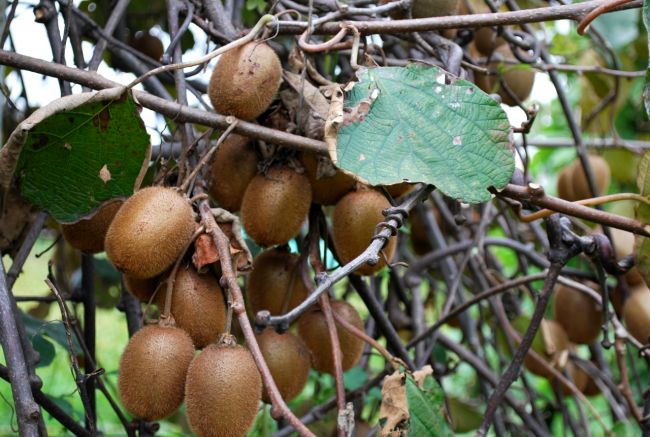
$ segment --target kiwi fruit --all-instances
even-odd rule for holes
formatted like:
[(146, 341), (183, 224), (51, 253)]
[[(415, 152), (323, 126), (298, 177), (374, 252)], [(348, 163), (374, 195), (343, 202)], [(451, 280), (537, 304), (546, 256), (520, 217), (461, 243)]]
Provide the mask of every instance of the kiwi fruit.
[[(258, 344), (274, 380), (283, 399), (289, 401), (296, 397), (303, 389), (308, 379), (311, 358), (309, 351), (300, 337), (290, 332), (279, 334), (272, 330), (268, 329), (257, 336)], [(264, 388), (262, 396), (263, 402), (270, 403), (270, 398)]]
[[(387, 199), (378, 191), (371, 189), (363, 189), (346, 194), (335, 206), (332, 221), (332, 237), (337, 254), (341, 263), (346, 264), (362, 253), (370, 244), (377, 225), (385, 219), (381, 211), (391, 206)], [(361, 275), (370, 275), (378, 271), (385, 266), (384, 258), (380, 256), (379, 262), (374, 265), (365, 264), (354, 272)], [(396, 245), (396, 236), (391, 236), (383, 250), (389, 263), (394, 256)]]
[(474, 35), (473, 42), (476, 49), (482, 56), (490, 56), (498, 46), (505, 44), (505, 40), (497, 35), (497, 29), (490, 27), (483, 27), (475, 30)]
[(509, 92), (501, 85), (500, 78), (520, 101), (525, 101), (529, 96), (532, 89), (535, 77), (535, 72), (529, 68), (523, 69), (510, 62), (517, 62), (508, 45), (501, 45), (494, 50), (495, 60), (490, 61), (486, 67), (498, 73), (490, 76), (477, 72), (475, 74), (475, 84), (487, 93), (491, 93), (495, 91), (501, 98), (503, 103), (510, 106), (518, 105), (516, 100), (512, 98)]
[(212, 344), (205, 348), (192, 362), (188, 370), (185, 391), (188, 421), (193, 432), (200, 437), (243, 437), (256, 418), (262, 391), (262, 380), (253, 358), (248, 350), (238, 345), (218, 345)]
[[(413, 249), (414, 253), (421, 256), (431, 251), (432, 248), (429, 242), (424, 224), (423, 217), (414, 211), (412, 211), (408, 219), (410, 223), (410, 242)], [(432, 206), (431, 208), (433, 212), (436, 221), (440, 226), (442, 221), (440, 215), (440, 214), (436, 208)]]
[[(632, 233), (615, 228), (610, 228), (610, 232), (615, 248), (617, 259), (620, 260), (626, 256), (635, 252), (634, 246), (635, 244), (635, 238)], [(636, 286), (644, 283), (643, 277), (636, 266), (634, 266), (625, 274), (625, 278), (629, 285)]]
[[(531, 345), (531, 350), (535, 352), (549, 364), (556, 369), (560, 367), (559, 358), (568, 350), (570, 343), (567, 334), (559, 323), (553, 320), (543, 319)], [(524, 360), (524, 365), (530, 372), (548, 379), (552, 377), (551, 373), (535, 359), (531, 353), (528, 353)], [(530, 324), (530, 317), (521, 315), (511, 321), (512, 326), (518, 333), (522, 337)], [(503, 345), (507, 344), (503, 332), (497, 331), (497, 344)], [(514, 341), (516, 347), (519, 343)]]
[(217, 112), (226, 115), (232, 115), (243, 120), (251, 121), (258, 117), (269, 107), (279, 88), (282, 78), (282, 66), (279, 58), (272, 48), (265, 43), (254, 41), (228, 51), (221, 56), (211, 76), (208, 88), (208, 93), (213, 106)]
[(312, 189), (312, 202), (322, 205), (333, 205), (347, 193), (351, 191), (354, 187), (356, 182), (353, 178), (334, 166), (328, 158), (324, 156), (318, 156), (312, 153), (304, 153), (301, 158), (303, 164)]
[[(595, 180), (598, 191), (598, 195), (606, 194), (611, 180), (611, 172), (607, 161), (603, 158), (597, 155), (588, 155), (589, 164)], [(584, 199), (593, 197), (588, 184), (587, 179), (582, 166), (579, 161), (575, 161), (571, 180), (573, 193), (576, 200)]]
[(279, 315), (296, 307), (307, 297), (308, 291), (303, 281), (299, 266), (299, 255), (291, 254), (286, 247), (280, 247), (262, 252), (254, 259), (252, 271), (248, 277), (247, 292), (249, 307), (254, 314), (261, 310), (267, 310), (273, 315)]
[(147, 32), (138, 32), (129, 38), (129, 45), (140, 52), (153, 59), (159, 62), (164, 52), (164, 48), (160, 39), (151, 35)]
[(404, 182), (393, 184), (384, 186), (384, 187), (388, 193), (393, 199), (397, 199), (407, 194), (415, 189), (416, 185), (412, 183)]
[(158, 277), (141, 279), (135, 278), (127, 275), (123, 275), (123, 279), (124, 285), (127, 291), (141, 301), (146, 303), (149, 302), (157, 287), (160, 281)]
[[(178, 269), (174, 283), (172, 295), (171, 312), (177, 326), (187, 332), (191, 337), (195, 347), (202, 348), (216, 341), (218, 336), (224, 331), (226, 319), (226, 309), (223, 292), (217, 279), (209, 273), (200, 275), (193, 266)], [(165, 290), (163, 287), (156, 297), (156, 303), (162, 313), (164, 309), (166, 295)]]
[(423, 18), (454, 15), (458, 14), (460, 1), (458, 0), (414, 0), (412, 4), (411, 10), (413, 18)]
[(95, 213), (93, 216), (87, 219), (82, 219), (73, 224), (61, 224), (61, 231), (64, 238), (72, 247), (86, 253), (93, 254), (104, 251), (104, 241), (108, 228), (117, 212), (123, 204), (122, 200), (115, 200), (103, 204)]
[[(555, 320), (563, 327), (569, 338), (573, 343), (584, 344), (589, 344), (598, 338), (603, 321), (600, 306), (591, 298), (584, 293), (573, 288), (558, 283), (555, 291), (553, 303), (554, 313)], [(588, 284), (591, 286), (596, 284)]]
[(304, 175), (300, 174), (288, 167), (271, 167), (265, 175), (259, 174), (252, 179), (245, 192), (241, 208), (241, 214), (243, 226), (247, 234), (259, 245), (263, 247), (287, 243), (290, 239), (297, 235), (308, 214), (312, 196), (308, 178)]
[[(320, 309), (315, 309), (301, 316), (298, 322), (298, 332), (312, 354), (312, 365), (315, 370), (324, 373), (335, 374), (331, 343), (324, 315)], [(350, 369), (358, 362), (363, 352), (364, 342), (336, 323), (337, 332), (342, 355), (342, 365), (343, 371)], [(359, 329), (364, 330), (363, 322), (355, 308), (345, 301), (335, 300), (331, 301), (332, 311)]]
[[(578, 390), (584, 393), (590, 378), (586, 373), (571, 361), (568, 361), (565, 368), (566, 371), (570, 377), (570, 379)], [(549, 382), (558, 388), (563, 396), (570, 396), (574, 394), (571, 390), (568, 384), (561, 382), (555, 378), (552, 378)]]
[(557, 182), (557, 193), (558, 197), (568, 201), (572, 202), (576, 200), (573, 190), (572, 181), (572, 177), (574, 169), (574, 165), (570, 165), (563, 168), (559, 174)]
[(159, 187), (148, 187), (137, 192), (126, 201), (115, 216), (106, 234), (105, 245), (107, 256), (119, 271), (137, 279), (151, 278), (160, 274), (172, 265), (191, 241), (195, 228), (194, 212), (186, 198), (171, 188)]
[(121, 357), (118, 372), (118, 387), (120, 399), (127, 411), (136, 417), (148, 421), (152, 421), (162, 419), (172, 414), (183, 402), (185, 379), (194, 355), (194, 347), (188, 334), (179, 328), (150, 325), (142, 328), (130, 339)]
[(257, 173), (258, 157), (254, 148), (247, 137), (232, 134), (218, 147), (212, 162), (208, 178), (209, 183), (208, 190), (209, 195), (223, 208), (233, 212), (239, 211), (246, 188)]
[(642, 286), (632, 292), (628, 297), (623, 306), (623, 318), (626, 327), (630, 334), (642, 344), (648, 343), (650, 339), (650, 290), (646, 286)]

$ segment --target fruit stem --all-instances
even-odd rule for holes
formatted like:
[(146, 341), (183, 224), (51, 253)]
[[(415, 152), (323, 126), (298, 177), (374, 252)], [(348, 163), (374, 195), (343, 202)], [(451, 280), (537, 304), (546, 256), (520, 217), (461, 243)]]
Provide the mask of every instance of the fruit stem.
[[(274, 418), (281, 416), (298, 432), (301, 437), (316, 437), (290, 410), (280, 394), (260, 349), (246, 312), (242, 292), (237, 281), (230, 251), (230, 241), (217, 224), (207, 201), (203, 200), (198, 204), (201, 218), (206, 230), (212, 237), (219, 254), (222, 273), (221, 284), (232, 296), (233, 301), (232, 308), (236, 314), (248, 348), (254, 359), (272, 403), (272, 414)], [(201, 187), (195, 187), (197, 193), (202, 191)]]
[(130, 89), (150, 77), (161, 73), (195, 66), (207, 63), (212, 59), (230, 50), (241, 46), (255, 39), (260, 32), (263, 31), (267, 24), (278, 20), (272, 15), (266, 14), (260, 18), (254, 27), (243, 37), (233, 41), (217, 49), (194, 61), (164, 65), (149, 71), (136, 79), (126, 86)]
[(173, 289), (177, 272), (180, 265), (188, 249), (194, 242), (197, 237), (205, 231), (205, 226), (201, 225), (194, 233), (176, 261), (167, 280), (167, 282), (164, 309), (160, 317), (162, 326), (168, 325), (170, 322), (170, 314), (171, 310)]
[[(584, 206), (595, 206), (607, 203), (626, 200), (631, 200), (640, 202), (650, 206), (650, 199), (637, 193), (619, 193), (615, 194), (607, 195), (593, 198), (579, 200), (572, 203)], [(527, 223), (547, 217), (558, 212), (550, 209), (544, 209), (528, 215), (520, 214), (520, 218), (523, 222)]]

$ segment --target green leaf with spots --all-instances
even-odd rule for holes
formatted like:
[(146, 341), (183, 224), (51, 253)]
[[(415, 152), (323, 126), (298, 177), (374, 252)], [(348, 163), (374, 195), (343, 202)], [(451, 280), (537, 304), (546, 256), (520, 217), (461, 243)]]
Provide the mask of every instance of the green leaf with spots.
[(409, 417), (408, 437), (425, 437), (429, 436), (444, 437), (453, 435), (450, 429), (444, 414), (444, 394), (440, 386), (431, 375), (427, 375), (421, 388), (411, 376), (406, 377), (406, 390), (410, 419)]
[[(647, 284), (650, 279), (650, 239), (635, 234), (636, 265)], [(644, 196), (650, 196), (650, 150), (643, 154), (639, 162), (637, 174), (637, 184), (640, 194)], [(636, 219), (645, 224), (650, 226), (650, 206), (643, 203), (638, 203), (635, 210), (635, 215)]]
[[(10, 169), (24, 197), (35, 205), (48, 211), (56, 221), (67, 223), (74, 222), (91, 212), (107, 199), (130, 196), (139, 185), (148, 165), (150, 153), (150, 140), (131, 94), (121, 87), (94, 93), (85, 93), (62, 98), (37, 111), (20, 125), (0, 152), (0, 169)], [(7, 180), (0, 180), (0, 186), (8, 187)]]
[(382, 67), (362, 70), (358, 74), (358, 80), (346, 96), (344, 115), (338, 133), (336, 151), (337, 165), (373, 185), (398, 183), (404, 180), (432, 184), (448, 196), (469, 203), (479, 203), (490, 199), (489, 187), (501, 188), (509, 182), (514, 170), (514, 158), (511, 146), (510, 126), (506, 115), (498, 103), (469, 81), (459, 80), (446, 85), (444, 72), (437, 68), (412, 65), (408, 67)]

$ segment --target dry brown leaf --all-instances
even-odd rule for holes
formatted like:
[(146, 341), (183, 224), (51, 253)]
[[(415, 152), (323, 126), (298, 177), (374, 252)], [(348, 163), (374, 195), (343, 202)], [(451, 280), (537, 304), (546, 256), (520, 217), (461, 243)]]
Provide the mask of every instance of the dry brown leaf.
[(399, 435), (398, 428), (407, 423), (410, 416), (409, 414), (405, 383), (405, 375), (397, 370), (392, 374), (385, 377), (382, 388), (382, 401), (380, 411), (380, 420), (387, 419), (381, 430), (381, 436), (388, 436)]
[(217, 250), (212, 238), (209, 234), (204, 233), (198, 236), (194, 243), (195, 251), (192, 257), (192, 261), (198, 272), (205, 266), (217, 262), (219, 258)]
[(328, 146), (328, 152), (333, 163), (337, 163), (336, 145), (337, 143), (338, 129), (344, 119), (344, 97), (343, 90), (338, 86), (332, 86), (326, 90), (325, 95), (330, 97), (330, 105), (328, 114), (324, 128), (324, 139)]
[(433, 368), (429, 365), (427, 365), (422, 368), (421, 369), (414, 372), (413, 373), (413, 377), (416, 382), (421, 389), (425, 386), (424, 385), (426, 377), (433, 374)]

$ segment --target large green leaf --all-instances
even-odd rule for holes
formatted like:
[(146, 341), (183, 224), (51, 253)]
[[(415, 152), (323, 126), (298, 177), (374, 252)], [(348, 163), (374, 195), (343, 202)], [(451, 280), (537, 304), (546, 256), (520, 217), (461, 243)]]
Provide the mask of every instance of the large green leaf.
[[(639, 235), (635, 235), (636, 264), (639, 271), (647, 283), (650, 279), (650, 239)], [(637, 176), (637, 184), (640, 194), (644, 196), (650, 196), (650, 151), (646, 151), (642, 156), (639, 162)], [(650, 224), (650, 206), (644, 203), (638, 203), (635, 212), (636, 219), (646, 224)]]
[(63, 98), (39, 110), (19, 126), (8, 142), (0, 156), (0, 161), (16, 159), (14, 175), (23, 196), (35, 205), (48, 211), (55, 220), (66, 223), (73, 222), (95, 209), (103, 202), (112, 198), (131, 195), (141, 179), (148, 163), (150, 151), (149, 137), (130, 92), (116, 89), (97, 93), (86, 93)]
[(444, 411), (444, 394), (442, 389), (432, 376), (427, 375), (421, 389), (411, 376), (407, 376), (405, 384), (410, 417), (409, 420), (409, 437), (444, 437), (453, 435), (445, 418)]
[[(482, 202), (490, 199), (489, 187), (501, 188), (509, 181), (514, 170), (514, 159), (510, 144), (510, 126), (506, 115), (497, 102), (470, 82), (459, 79), (451, 84), (443, 83), (444, 74), (439, 68), (414, 66), (404, 68), (384, 67), (363, 70), (358, 73), (359, 80), (347, 95), (345, 104), (350, 120), (339, 129), (337, 141), (337, 165), (374, 185), (398, 183), (407, 180), (432, 184), (449, 196), (468, 203)], [(355, 109), (360, 109), (361, 115), (353, 116)]]

